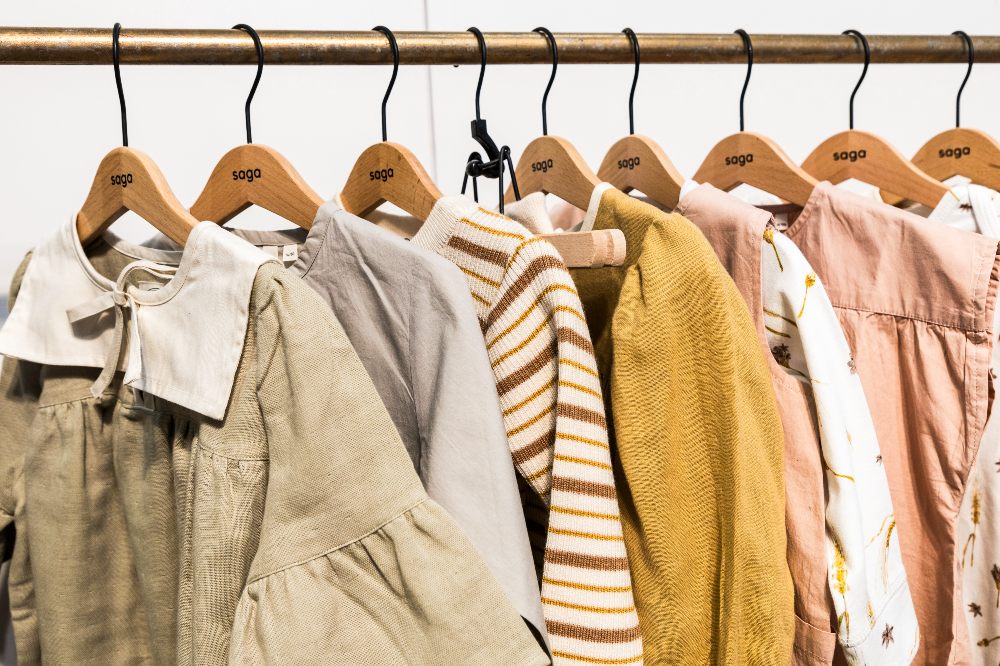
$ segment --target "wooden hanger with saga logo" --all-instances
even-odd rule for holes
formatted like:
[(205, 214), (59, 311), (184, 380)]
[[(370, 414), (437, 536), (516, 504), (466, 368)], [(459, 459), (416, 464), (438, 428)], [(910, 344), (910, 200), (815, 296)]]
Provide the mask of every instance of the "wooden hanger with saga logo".
[(749, 33), (739, 28), (736, 32), (742, 38), (747, 55), (747, 71), (739, 101), (740, 131), (721, 140), (710, 150), (694, 177), (694, 181), (710, 184), (727, 192), (743, 183), (768, 192), (796, 205), (804, 206), (818, 183), (816, 179), (792, 161), (774, 141), (761, 135), (745, 131), (744, 104), (753, 64), (753, 48)]
[(119, 40), (121, 24), (115, 23), (112, 35), (112, 57), (121, 113), (122, 135), (122, 146), (113, 149), (101, 161), (86, 199), (75, 219), (76, 229), (81, 245), (86, 245), (98, 237), (116, 220), (129, 210), (133, 211), (175, 242), (181, 245), (185, 243), (190, 232), (198, 222), (181, 203), (173, 193), (162, 173), (153, 160), (144, 153), (128, 146), (127, 116), (120, 71), (120, 49)]
[(961, 95), (970, 76), (975, 59), (974, 45), (971, 36), (960, 30), (951, 34), (962, 37), (966, 45), (968, 56), (968, 68), (956, 96), (956, 114), (955, 127), (944, 131), (934, 136), (918, 150), (912, 161), (916, 166), (935, 179), (942, 181), (955, 176), (967, 177), (973, 183), (1000, 191), (1000, 142), (980, 130), (961, 127), (960, 109)]
[(663, 206), (674, 208), (678, 204), (684, 179), (661, 147), (650, 138), (635, 134), (634, 115), (634, 97), (639, 74), (640, 56), (638, 37), (630, 27), (622, 31), (628, 38), (633, 50), (635, 65), (633, 78), (629, 96), (629, 134), (616, 142), (608, 151), (598, 171), (598, 179), (610, 183), (623, 192), (637, 190)]
[(836, 184), (852, 178), (872, 185), (894, 195), (934, 208), (948, 192), (948, 187), (922, 171), (885, 140), (873, 134), (854, 129), (854, 98), (864, 79), (870, 62), (870, 48), (864, 35), (856, 30), (847, 30), (842, 34), (855, 36), (861, 42), (864, 52), (864, 64), (862, 73), (850, 97), (849, 118), (849, 129), (827, 139), (814, 149), (802, 164), (803, 168), (814, 177)]
[(374, 144), (361, 153), (354, 165), (340, 195), (341, 202), (347, 211), (362, 217), (366, 216), (383, 203), (390, 202), (420, 220), (425, 221), (442, 194), (419, 161), (410, 150), (399, 144), (387, 141), (386, 107), (397, 76), (399, 65), (399, 52), (397, 42), (392, 31), (382, 25), (372, 29), (385, 35), (389, 42), (393, 57), (393, 71), (381, 106), (382, 142)]
[(304, 180), (291, 163), (273, 148), (252, 142), (250, 107), (262, 74), (264, 55), (262, 43), (256, 31), (245, 23), (233, 27), (248, 33), (253, 40), (258, 59), (257, 72), (245, 105), (246, 143), (230, 150), (217, 163), (201, 193), (191, 208), (191, 213), (197, 218), (223, 224), (250, 206), (256, 205), (284, 218), (305, 229), (311, 228), (317, 211), (324, 201)]

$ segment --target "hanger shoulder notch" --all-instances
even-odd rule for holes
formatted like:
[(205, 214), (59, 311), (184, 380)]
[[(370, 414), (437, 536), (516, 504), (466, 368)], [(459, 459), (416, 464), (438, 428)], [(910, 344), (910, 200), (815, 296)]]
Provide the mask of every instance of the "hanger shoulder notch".
[(160, 231), (176, 242), (183, 245), (192, 229), (198, 222), (174, 195), (161, 171), (149, 156), (133, 148), (119, 147), (112, 150), (102, 159), (87, 197), (76, 218), (77, 229), (81, 242), (85, 245), (101, 234), (117, 219), (127, 211), (131, 210), (152, 224)]
[(952, 128), (936, 135), (921, 147), (915, 155), (912, 161), (917, 167), (932, 177), (940, 181), (956, 176), (968, 177), (973, 183), (1000, 190), (1000, 144), (992, 137), (980, 130), (969, 128)]
[(610, 183), (623, 192), (637, 190), (661, 204), (672, 208), (677, 205), (685, 179), (675, 167), (663, 149), (655, 142), (649, 138), (641, 135), (629, 135), (616, 142), (608, 151), (598, 170), (598, 179)]
[(364, 217), (385, 202), (393, 203), (420, 220), (426, 220), (437, 201), (442, 195), (414, 154), (404, 146), (391, 142), (381, 142), (368, 147), (358, 158), (340, 195), (341, 201), (349, 212)]
[(777, 144), (768, 138), (751, 132), (739, 132), (723, 139), (713, 147), (694, 176), (697, 182), (711, 184), (720, 189), (728, 191), (743, 183), (764, 190), (800, 206), (804, 206), (818, 183), (817, 179), (793, 162)]
[[(521, 196), (534, 192), (551, 193), (584, 210), (588, 208), (591, 194), (600, 181), (574, 146), (565, 139), (550, 135), (545, 135), (535, 139), (526, 147), (517, 164), (515, 172)], [(515, 199), (512, 186), (505, 193), (505, 201), (511, 202)]]
[(190, 209), (195, 218), (223, 224), (251, 205), (259, 206), (306, 229), (311, 227), (317, 210), (323, 203), (323, 199), (305, 181), (288, 160), (274, 149), (261, 144), (245, 144), (232, 149), (224, 155), (216, 165), (200, 195)]
[(830, 137), (814, 149), (803, 163), (803, 168), (817, 178), (837, 183), (853, 178), (877, 187), (889, 193), (923, 204), (932, 208), (936, 206), (947, 192), (948, 188), (918, 168), (890, 144), (879, 136), (858, 130), (847, 130)]

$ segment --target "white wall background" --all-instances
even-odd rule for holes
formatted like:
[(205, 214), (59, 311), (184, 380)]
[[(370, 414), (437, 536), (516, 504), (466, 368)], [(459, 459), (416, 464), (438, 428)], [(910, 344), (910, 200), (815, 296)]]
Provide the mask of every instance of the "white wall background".
[[(555, 31), (603, 31), (728, 32), (740, 26), (752, 33), (836, 33), (852, 27), (867, 33), (941, 34), (962, 28), (973, 35), (1000, 34), (1000, 0), (908, 0), (805, 3), (788, 0), (755, 3), (721, 0), (682, 3), (512, 0), (485, 2), (453, 0), (332, 2), (246, 0), (238, 5), (200, 1), (79, 3), (65, 0), (6, 3), (0, 23), (9, 25), (110, 27), (117, 20), (127, 27), (227, 27), (242, 21), (260, 29), (368, 29), (380, 22), (395, 30), (529, 30), (541, 24)], [(119, 116), (111, 66), (103, 67), (0, 67), (0, 225), (0, 282), (6, 285), (23, 253), (70, 218), (83, 202), (100, 158), (120, 141)], [(379, 138), (379, 105), (389, 73), (389, 67), (303, 67), (267, 66), (254, 105), (254, 139), (280, 149), (322, 196), (335, 195), (359, 152)], [(244, 139), (242, 107), (254, 71), (249, 67), (178, 67), (124, 66), (123, 77), (128, 106), (130, 144), (151, 154), (182, 201), (193, 202), (218, 157)], [(714, 142), (737, 129), (737, 103), (744, 67), (651, 65), (643, 65), (636, 101), (637, 130), (658, 140), (682, 172), (692, 174)], [(390, 106), (389, 137), (412, 148), (445, 193), (458, 191), (466, 155), (476, 147), (468, 134), (478, 67), (402, 67)], [(771, 136), (799, 161), (822, 139), (847, 126), (847, 99), (860, 65), (763, 65), (755, 68), (747, 100), (747, 128)], [(953, 124), (954, 94), (964, 74), (964, 65), (873, 65), (856, 103), (856, 127), (884, 135), (906, 154), (912, 154), (927, 138)], [(561, 66), (549, 103), (550, 132), (569, 138), (596, 169), (606, 149), (627, 130), (627, 95), (632, 66)], [(540, 132), (539, 101), (549, 70), (541, 66), (498, 66), (487, 69), (482, 106), (492, 134), (518, 152)], [(1000, 67), (978, 64), (964, 95), (963, 124), (1000, 136)], [(116, 231), (134, 239), (150, 235), (149, 225), (128, 216), (115, 224)], [(249, 211), (238, 218), (240, 225), (270, 224), (266, 213)]]

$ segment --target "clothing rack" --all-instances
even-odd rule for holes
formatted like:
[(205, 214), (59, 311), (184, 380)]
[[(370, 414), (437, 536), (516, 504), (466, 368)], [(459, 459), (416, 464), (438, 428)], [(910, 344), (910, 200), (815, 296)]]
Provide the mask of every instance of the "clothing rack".
[[(195, 65), (233, 65), (256, 64), (256, 56), (248, 35), (240, 30), (145, 29), (125, 28), (120, 36), (122, 64)], [(392, 55), (384, 35), (373, 31), (319, 31), (260, 30), (267, 64), (302, 65), (376, 65), (392, 63)], [(0, 65), (106, 65), (111, 63), (112, 37), (110, 28), (0, 27)], [(863, 62), (863, 51), (857, 39), (849, 35), (798, 35), (753, 33), (754, 63), (822, 64)], [(643, 63), (745, 64), (746, 54), (741, 38), (735, 34), (695, 34), (639, 33)], [(965, 63), (968, 57), (962, 37), (951, 35), (869, 35), (872, 63)], [(403, 32), (396, 33), (402, 65), (450, 65), (479, 64), (480, 54), (475, 36), (468, 32)], [(626, 34), (614, 33), (556, 33), (560, 64), (632, 63), (633, 51)], [(489, 64), (549, 64), (550, 52), (545, 36), (532, 32), (486, 32)], [(1000, 36), (974, 36), (976, 63), (1000, 63)]]

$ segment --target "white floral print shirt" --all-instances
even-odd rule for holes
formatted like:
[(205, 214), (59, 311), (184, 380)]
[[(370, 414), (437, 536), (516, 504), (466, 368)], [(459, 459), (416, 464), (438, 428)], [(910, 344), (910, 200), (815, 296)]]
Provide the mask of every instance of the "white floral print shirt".
[(849, 664), (910, 664), (919, 644), (919, 631), (902, 560), (892, 504), (878, 442), (865, 395), (848, 343), (821, 281), (793, 241), (771, 227), (765, 229), (762, 247), (762, 299), (766, 337), (774, 358), (791, 374), (812, 387), (829, 495), (826, 507), (828, 578), (837, 616), (839, 642)]

